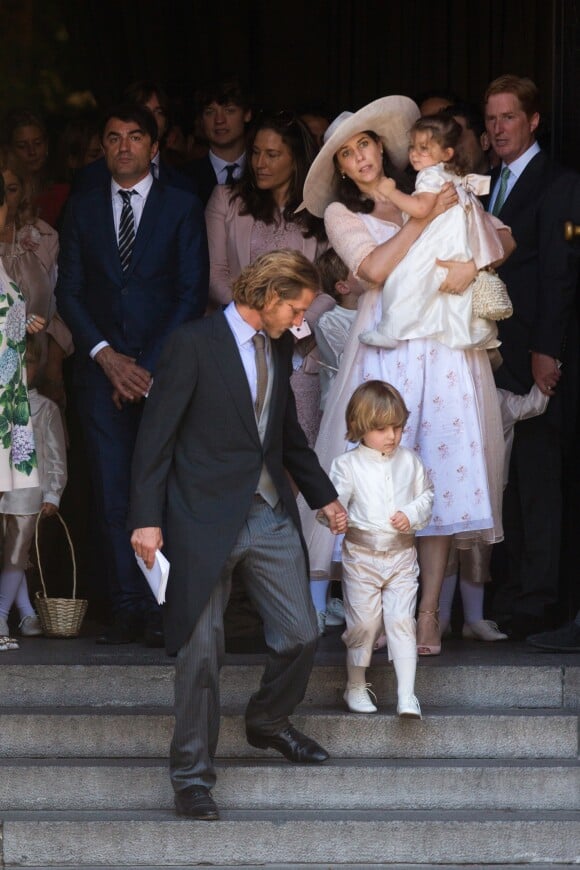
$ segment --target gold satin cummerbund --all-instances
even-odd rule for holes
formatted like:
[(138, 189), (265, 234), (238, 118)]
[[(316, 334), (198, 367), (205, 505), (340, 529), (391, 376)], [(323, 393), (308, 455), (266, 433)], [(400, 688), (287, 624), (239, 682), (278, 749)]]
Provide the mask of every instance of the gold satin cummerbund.
[(345, 535), (345, 540), (353, 544), (358, 545), (378, 552), (397, 551), (402, 551), (410, 549), (414, 547), (414, 536), (410, 534), (382, 532), (376, 532), (349, 527)]

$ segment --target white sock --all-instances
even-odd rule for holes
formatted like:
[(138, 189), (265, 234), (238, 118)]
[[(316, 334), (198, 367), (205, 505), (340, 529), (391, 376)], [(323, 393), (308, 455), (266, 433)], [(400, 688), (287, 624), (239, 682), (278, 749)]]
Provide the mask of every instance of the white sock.
[(365, 685), (366, 681), (366, 667), (353, 665), (347, 662), (347, 680), (348, 678), (347, 686)]
[(450, 624), (451, 618), (452, 608), (457, 579), (456, 574), (445, 576), (443, 582), (439, 599), (439, 620), (441, 626), (445, 627)]
[(330, 580), (323, 578), (311, 578), (310, 583), (310, 589), (313, 603), (317, 612), (324, 612), (327, 608), (327, 601), (328, 591), (330, 584)]
[(397, 693), (399, 701), (405, 700), (414, 694), (415, 678), (417, 662), (416, 657), (400, 658), (393, 659), (393, 664), (397, 678)]
[(474, 583), (462, 579), (460, 582), (460, 589), (463, 607), (464, 617), (464, 622), (468, 625), (483, 619), (484, 589), (484, 584), (480, 583)]
[(21, 569), (9, 568), (4, 568), (0, 574), (0, 616), (7, 619), (11, 609), (16, 599), (17, 595), (24, 573)]
[(28, 616), (35, 616), (36, 614), (29, 597), (26, 574), (22, 571), (22, 578), (19, 586), (17, 592), (15, 603), (20, 615), (20, 620), (21, 620)]

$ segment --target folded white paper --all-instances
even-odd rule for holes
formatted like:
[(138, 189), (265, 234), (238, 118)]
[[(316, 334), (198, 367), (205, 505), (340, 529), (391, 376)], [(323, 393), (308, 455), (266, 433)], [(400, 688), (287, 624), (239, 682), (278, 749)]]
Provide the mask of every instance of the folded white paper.
[(164, 604), (166, 590), (170, 568), (170, 564), (164, 555), (158, 550), (156, 550), (155, 559), (152, 569), (147, 568), (142, 558), (136, 554), (136, 560), (149, 585), (158, 604)]

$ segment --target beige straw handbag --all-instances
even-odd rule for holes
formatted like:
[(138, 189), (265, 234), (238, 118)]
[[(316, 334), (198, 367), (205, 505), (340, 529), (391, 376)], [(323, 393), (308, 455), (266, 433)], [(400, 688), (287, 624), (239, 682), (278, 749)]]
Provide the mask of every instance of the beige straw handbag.
[(472, 312), (473, 316), (497, 321), (509, 318), (513, 313), (513, 307), (505, 284), (493, 269), (479, 270), (472, 286)]
[(48, 637), (56, 637), (65, 638), (78, 636), (88, 605), (88, 601), (83, 599), (76, 599), (76, 580), (77, 570), (74, 549), (68, 529), (61, 515), (57, 512), (57, 516), (64, 529), (70, 548), (73, 570), (73, 583), (72, 598), (48, 598), (44, 580), (39, 549), (38, 532), (41, 515), (37, 517), (35, 533), (35, 541), (38, 566), (43, 592), (36, 592), (36, 605), (43, 632)]

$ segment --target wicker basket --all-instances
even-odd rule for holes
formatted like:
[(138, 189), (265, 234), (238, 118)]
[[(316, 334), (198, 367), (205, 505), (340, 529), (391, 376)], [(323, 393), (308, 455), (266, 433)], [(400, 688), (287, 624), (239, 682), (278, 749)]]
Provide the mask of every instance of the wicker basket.
[(78, 636), (88, 605), (88, 601), (83, 599), (76, 599), (76, 578), (77, 570), (74, 549), (68, 529), (61, 515), (57, 513), (56, 515), (63, 527), (70, 547), (73, 569), (73, 585), (72, 598), (48, 598), (44, 580), (39, 549), (38, 532), (41, 515), (37, 517), (35, 536), (36, 551), (39, 571), (43, 592), (36, 592), (36, 601), (38, 614), (44, 634), (48, 637), (54, 637), (65, 638)]
[(509, 318), (513, 313), (513, 307), (505, 284), (493, 269), (479, 270), (472, 286), (473, 290), (472, 297), (472, 310), (473, 316), (497, 321)]

